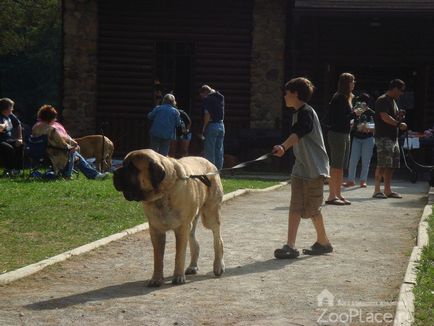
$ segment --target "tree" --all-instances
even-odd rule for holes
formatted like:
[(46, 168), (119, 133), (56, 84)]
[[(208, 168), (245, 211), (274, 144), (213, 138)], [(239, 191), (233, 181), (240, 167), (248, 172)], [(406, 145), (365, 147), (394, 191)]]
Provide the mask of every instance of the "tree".
[(60, 0), (1, 0), (0, 19), (0, 97), (12, 97), (16, 103), (17, 108), (24, 112), (26, 120), (32, 120), (38, 105), (46, 102), (57, 105), (59, 101), (60, 51), (61, 21)]

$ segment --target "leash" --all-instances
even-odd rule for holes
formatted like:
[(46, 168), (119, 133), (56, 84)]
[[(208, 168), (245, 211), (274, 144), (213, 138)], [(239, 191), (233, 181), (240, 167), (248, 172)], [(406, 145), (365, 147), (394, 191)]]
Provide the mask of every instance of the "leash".
[[(421, 164), (416, 161), (411, 153), (413, 149), (410, 145), (409, 138), (408, 130), (407, 129), (405, 138), (407, 141), (407, 152), (408, 156), (411, 160), (414, 165), (421, 168), (426, 169), (430, 169), (430, 170), (434, 169), (434, 166), (432, 165), (425, 165)], [(403, 154), (403, 157), (404, 163), (407, 169), (413, 174), (415, 173), (414, 169), (410, 168), (406, 159), (404, 152), (404, 146), (400, 146)]]
[(183, 180), (194, 179), (198, 179), (208, 187), (210, 187), (211, 183), (208, 177), (210, 176), (214, 176), (222, 173), (223, 172), (229, 171), (237, 169), (243, 168), (256, 162), (263, 161), (274, 155), (271, 153), (267, 153), (253, 160), (243, 162), (230, 168), (225, 168), (217, 171), (199, 175), (192, 175), (180, 178)]

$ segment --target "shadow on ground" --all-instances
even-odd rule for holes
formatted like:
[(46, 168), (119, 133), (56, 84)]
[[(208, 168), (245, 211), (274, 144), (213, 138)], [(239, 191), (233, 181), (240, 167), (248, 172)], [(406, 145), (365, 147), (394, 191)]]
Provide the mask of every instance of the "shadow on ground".
[[(165, 284), (159, 288), (154, 288), (146, 287), (146, 281), (141, 281), (129, 282), (110, 286), (86, 292), (58, 298), (37, 302), (24, 307), (33, 310), (43, 310), (60, 309), (79, 304), (83, 304), (90, 301), (99, 301), (112, 299), (147, 295), (155, 291), (161, 290), (176, 286), (171, 284), (171, 278), (165, 278)], [(257, 261), (246, 265), (227, 268), (223, 277), (224, 278), (249, 274), (259, 273), (271, 270), (278, 270), (296, 262), (307, 259), (312, 258), (312, 256), (302, 256), (293, 260), (281, 260), (271, 259), (263, 261)], [(211, 272), (204, 275), (189, 275), (187, 283), (192, 283), (206, 281), (214, 277)]]

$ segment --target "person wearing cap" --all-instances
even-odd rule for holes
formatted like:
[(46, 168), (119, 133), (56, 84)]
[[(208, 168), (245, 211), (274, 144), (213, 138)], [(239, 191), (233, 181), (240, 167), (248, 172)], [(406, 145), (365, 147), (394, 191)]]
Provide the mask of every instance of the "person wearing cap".
[[(405, 82), (399, 79), (394, 79), (389, 84), (388, 91), (377, 99), (375, 106), (375, 142), (377, 150), (377, 165), (375, 173), (375, 186), (373, 198), (380, 199), (395, 198), (399, 199), (403, 197), (398, 193), (391, 190), (391, 182), (394, 170), (400, 168), (400, 152), (398, 140), (398, 134), (400, 130), (405, 131), (407, 127), (406, 123), (402, 122), (399, 115), (399, 110), (396, 101), (405, 91)], [(382, 192), (380, 188), (382, 179), (384, 182), (384, 191)]]

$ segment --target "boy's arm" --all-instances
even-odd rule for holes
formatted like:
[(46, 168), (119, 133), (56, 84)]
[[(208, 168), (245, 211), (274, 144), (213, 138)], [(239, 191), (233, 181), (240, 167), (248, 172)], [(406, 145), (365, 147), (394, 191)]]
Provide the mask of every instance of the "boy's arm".
[(292, 131), (288, 138), (281, 144), (273, 147), (272, 153), (279, 157), (283, 156), (286, 151), (298, 143), (300, 139), (313, 130), (313, 122), (314, 120), (312, 111), (303, 110), (298, 113), (298, 120), (292, 127)]
[(292, 133), (283, 143), (279, 145), (275, 145), (272, 150), (272, 154), (279, 157), (283, 156), (288, 149), (289, 149), (299, 142), (299, 138), (297, 134), (296, 133)]

